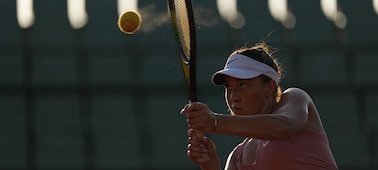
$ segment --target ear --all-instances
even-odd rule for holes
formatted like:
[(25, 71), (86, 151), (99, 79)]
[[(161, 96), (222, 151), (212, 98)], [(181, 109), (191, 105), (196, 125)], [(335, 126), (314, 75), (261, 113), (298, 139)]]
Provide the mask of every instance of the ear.
[(266, 89), (266, 95), (268, 96), (275, 95), (277, 87), (276, 83), (272, 80), (267, 84)]

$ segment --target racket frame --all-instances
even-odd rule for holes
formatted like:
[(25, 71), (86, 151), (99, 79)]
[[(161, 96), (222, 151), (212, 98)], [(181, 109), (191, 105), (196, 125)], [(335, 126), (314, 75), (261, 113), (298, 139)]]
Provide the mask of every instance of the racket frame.
[[(178, 44), (178, 51), (181, 64), (185, 80), (185, 83), (189, 101), (189, 103), (198, 101), (197, 91), (196, 78), (196, 34), (193, 9), (191, 0), (168, 0), (168, 4), (171, 22), (172, 28), (176, 41)], [(184, 44), (181, 43), (180, 36), (180, 32), (178, 31), (179, 27), (177, 22), (180, 18), (177, 18), (176, 4), (174, 3), (177, 1), (185, 1), (187, 16), (189, 27), (189, 31), (190, 47), (188, 57), (183, 48)]]

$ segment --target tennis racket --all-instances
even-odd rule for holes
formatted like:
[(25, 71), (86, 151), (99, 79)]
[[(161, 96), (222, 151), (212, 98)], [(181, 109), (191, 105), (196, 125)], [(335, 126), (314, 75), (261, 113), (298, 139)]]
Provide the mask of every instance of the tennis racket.
[[(194, 17), (193, 11), (192, 4), (191, 0), (168, 0), (168, 7), (174, 36), (176, 41), (178, 45), (178, 52), (185, 80), (186, 87), (189, 100), (189, 103), (197, 101), (196, 78), (196, 35)], [(204, 133), (198, 130), (194, 130), (197, 137), (202, 138)]]

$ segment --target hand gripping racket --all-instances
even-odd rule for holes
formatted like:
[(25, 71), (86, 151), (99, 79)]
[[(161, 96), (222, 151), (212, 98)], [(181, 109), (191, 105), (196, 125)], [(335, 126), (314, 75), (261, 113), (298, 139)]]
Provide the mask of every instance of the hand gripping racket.
[[(168, 7), (170, 15), (171, 23), (175, 39), (178, 45), (178, 51), (185, 80), (186, 87), (189, 100), (189, 103), (197, 101), (196, 78), (196, 38), (194, 17), (192, 5), (191, 0), (168, 0)], [(202, 138), (204, 133), (198, 130), (193, 130), (198, 138)]]

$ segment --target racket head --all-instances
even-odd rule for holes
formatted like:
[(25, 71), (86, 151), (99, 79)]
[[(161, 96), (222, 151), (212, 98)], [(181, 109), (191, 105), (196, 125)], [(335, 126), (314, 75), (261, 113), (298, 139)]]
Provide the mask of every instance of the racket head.
[(191, 0), (168, 0), (168, 4), (171, 22), (173, 33), (177, 43), (179, 55), (183, 71), (187, 91), (189, 100), (189, 102), (197, 102), (196, 77), (196, 35), (194, 17), (193, 11), (192, 4)]
[[(178, 50), (183, 72), (188, 96), (190, 102), (197, 102), (196, 77), (196, 35), (194, 17), (193, 11), (192, 4), (191, 0), (168, 0), (168, 5), (173, 32), (178, 46)], [(197, 129), (194, 129), (194, 132), (199, 139), (203, 138), (204, 134), (203, 132)]]

